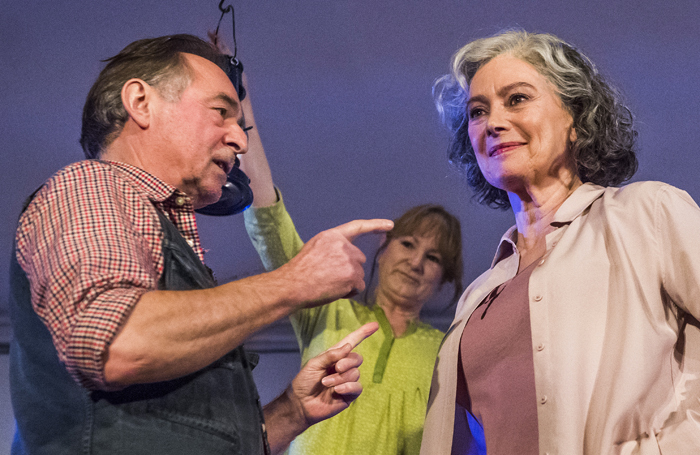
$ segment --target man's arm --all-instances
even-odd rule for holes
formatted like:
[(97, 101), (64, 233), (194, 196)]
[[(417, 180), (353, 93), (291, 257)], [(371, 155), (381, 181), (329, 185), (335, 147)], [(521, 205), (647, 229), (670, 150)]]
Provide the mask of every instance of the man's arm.
[(368, 232), (389, 230), (392, 226), (391, 220), (375, 220), (356, 220), (323, 232), (312, 238), (290, 262), (272, 272), (232, 282), (210, 289), (186, 291), (149, 291), (141, 297), (107, 350), (104, 369), (105, 380), (110, 387), (120, 388), (133, 384), (173, 379), (196, 371), (213, 362), (241, 343), (251, 334), (262, 327), (288, 315), (296, 309), (320, 305), (360, 292), (365, 288), (363, 266), (365, 255), (351, 243), (355, 237)]

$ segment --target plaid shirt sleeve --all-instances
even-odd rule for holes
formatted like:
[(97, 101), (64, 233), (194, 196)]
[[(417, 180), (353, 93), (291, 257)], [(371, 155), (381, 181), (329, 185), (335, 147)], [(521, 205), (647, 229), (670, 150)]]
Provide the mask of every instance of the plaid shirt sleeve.
[(148, 197), (123, 178), (110, 166), (100, 162), (84, 161), (67, 167), (51, 178), (37, 194), (21, 218), (16, 237), (17, 257), (30, 282), (33, 307), (50, 332), (59, 357), (75, 380), (89, 389), (105, 389), (104, 359), (107, 348), (134, 305), (144, 293), (156, 289), (162, 269), (161, 230), (154, 208)]

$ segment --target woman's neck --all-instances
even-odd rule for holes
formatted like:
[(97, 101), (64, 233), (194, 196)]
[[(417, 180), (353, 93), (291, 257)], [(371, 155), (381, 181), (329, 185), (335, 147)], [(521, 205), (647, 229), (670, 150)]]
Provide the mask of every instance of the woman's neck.
[(411, 322), (419, 320), (420, 306), (410, 305), (403, 305), (395, 303), (392, 299), (388, 298), (380, 292), (377, 292), (375, 303), (381, 307), (385, 314), (395, 337), (401, 337), (408, 329), (411, 323)]
[(513, 193), (508, 193), (512, 208), (514, 213), (518, 236), (516, 245), (520, 254), (520, 261), (519, 272), (525, 268), (545, 253), (546, 249), (546, 235), (553, 231), (552, 223), (557, 211), (568, 197), (582, 184), (579, 178), (575, 177), (566, 183), (560, 181), (558, 185), (554, 185), (544, 188), (530, 188), (523, 197)]

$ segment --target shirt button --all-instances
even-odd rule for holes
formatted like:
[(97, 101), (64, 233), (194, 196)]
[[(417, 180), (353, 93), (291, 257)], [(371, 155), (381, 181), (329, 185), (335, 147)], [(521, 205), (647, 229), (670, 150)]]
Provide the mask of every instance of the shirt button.
[(185, 203), (186, 202), (184, 197), (180, 196), (178, 197), (177, 197), (175, 201), (176, 205), (181, 206), (183, 206)]
[(543, 405), (547, 402), (547, 398), (548, 399), (546, 395), (544, 396), (542, 396), (539, 401), (541, 405)]
[(187, 239), (186, 241), (190, 247), (194, 248), (194, 241), (190, 239)]
[(544, 344), (541, 343), (537, 345), (537, 350), (540, 351), (544, 350), (545, 347)]
[(539, 263), (540, 266), (544, 264), (545, 263), (545, 259), (544, 258), (540, 260)]
[(538, 302), (542, 300), (542, 296), (540, 295), (536, 295), (534, 298), (534, 300)]

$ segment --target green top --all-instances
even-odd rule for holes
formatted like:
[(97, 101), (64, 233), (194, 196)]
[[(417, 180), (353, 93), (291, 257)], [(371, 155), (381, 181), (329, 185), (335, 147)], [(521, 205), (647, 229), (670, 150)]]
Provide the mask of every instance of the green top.
[[(313, 426), (294, 440), (289, 450), (289, 454), (318, 455), (415, 454), (419, 453), (433, 367), (444, 333), (421, 322), (413, 323), (402, 337), (395, 338), (384, 312), (379, 306), (369, 307), (350, 299), (341, 299), (324, 306), (299, 311), (290, 316), (302, 354), (302, 365), (338, 342), (348, 334), (367, 322), (378, 321), (382, 329), (362, 342), (356, 350), (365, 358), (360, 368), (363, 393), (348, 409), (336, 416)], [(303, 245), (281, 200), (275, 206), (246, 210), (245, 215), (247, 231), (266, 268), (271, 270), (285, 263), (299, 251)]]

